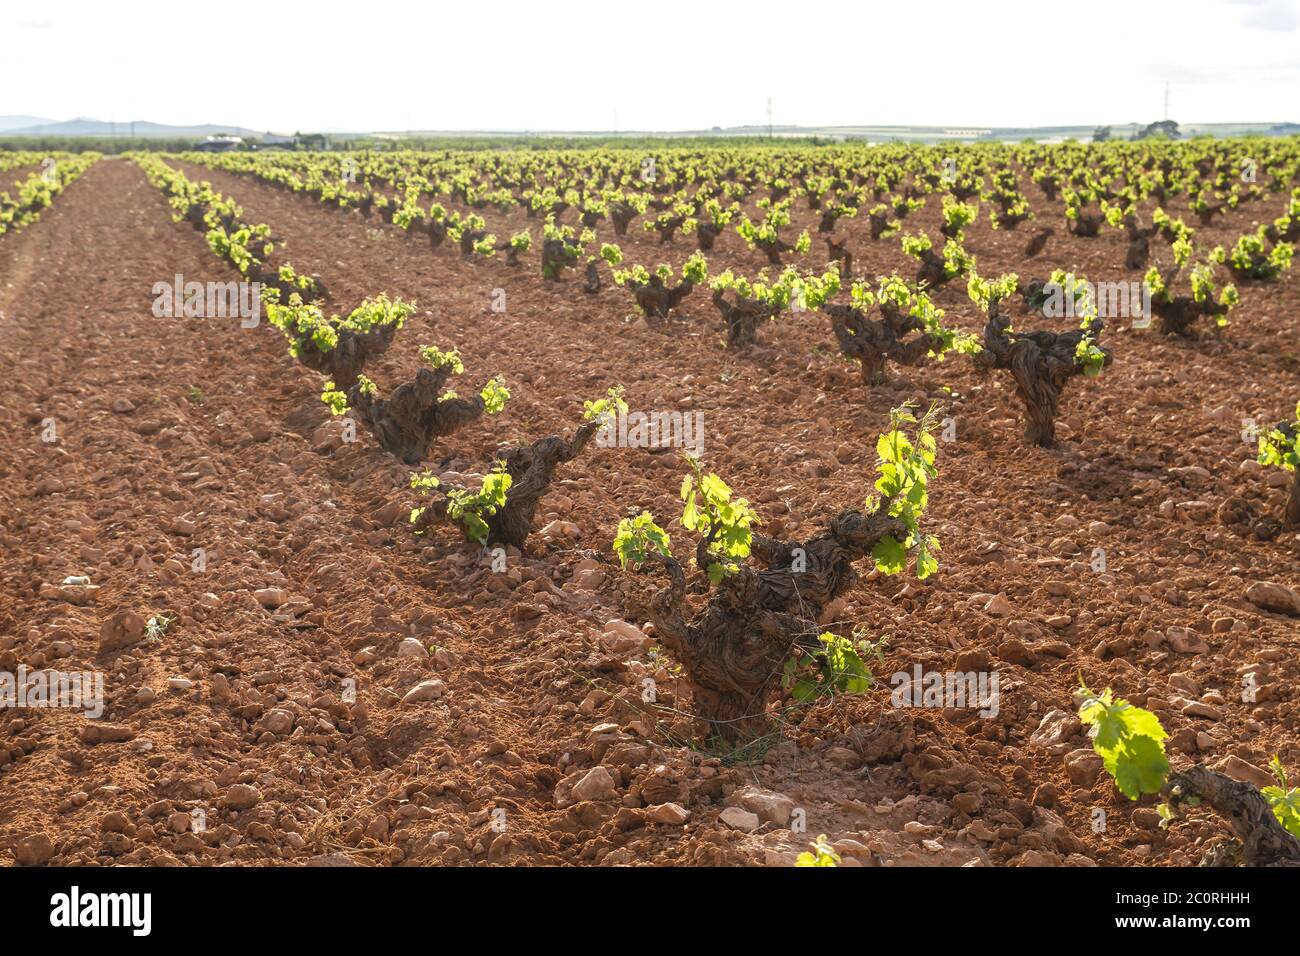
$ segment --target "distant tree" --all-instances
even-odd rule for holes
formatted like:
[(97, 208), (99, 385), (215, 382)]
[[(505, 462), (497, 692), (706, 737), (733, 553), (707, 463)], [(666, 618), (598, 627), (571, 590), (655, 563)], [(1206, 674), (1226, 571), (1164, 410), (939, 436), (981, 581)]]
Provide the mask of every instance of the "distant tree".
[(1150, 138), (1167, 139), (1180, 139), (1182, 134), (1176, 121), (1168, 120), (1162, 120), (1150, 124), (1143, 128), (1135, 134), (1134, 139), (1141, 140)]

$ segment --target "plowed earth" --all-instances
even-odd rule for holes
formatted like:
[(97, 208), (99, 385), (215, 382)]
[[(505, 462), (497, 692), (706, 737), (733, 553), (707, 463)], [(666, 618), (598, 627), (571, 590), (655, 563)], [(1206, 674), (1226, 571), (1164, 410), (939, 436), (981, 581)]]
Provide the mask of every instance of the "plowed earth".
[[(349, 444), (318, 398), (321, 380), (291, 359), (277, 330), (220, 319), (158, 319), (151, 312), (154, 282), (238, 279), (127, 160), (101, 160), (33, 224), (0, 242), (0, 421), (10, 453), (0, 457), (0, 668), (102, 672), (107, 706), (98, 722), (65, 707), (0, 712), (0, 860), (70, 864), (704, 864), (787, 863), (820, 832), (860, 865), (1194, 864), (1225, 827), (1204, 814), (1158, 830), (1153, 798), (1131, 804), (1088, 759), (1071, 698), (1080, 676), (1160, 713), (1175, 762), (1264, 766), (1275, 751), (1297, 774), (1297, 619), (1256, 607), (1244, 594), (1257, 581), (1300, 586), (1295, 533), (1259, 541), (1249, 527), (1280, 512), (1285, 489), (1255, 465), (1241, 423), (1279, 421), (1300, 393), (1296, 278), (1245, 287), (1230, 329), (1189, 343), (1109, 324), (1110, 370), (1067, 386), (1057, 449), (1026, 448), (1011, 382), (960, 360), (892, 372), (888, 385), (868, 391), (836, 350), (827, 318), (814, 312), (768, 324), (754, 350), (727, 352), (708, 294), (698, 289), (666, 329), (644, 328), (623, 289), (583, 296), (580, 276), (545, 284), (531, 254), (519, 268), (476, 260), (248, 178), (182, 165), (243, 205), (247, 222), (269, 222), (286, 260), (325, 279), (336, 312), (382, 290), (420, 305), (387, 354), (366, 373), (386, 391), (415, 372), (418, 343), (462, 350), (465, 389), (501, 374), (514, 392), (506, 410), (442, 441), (430, 468), (481, 475), (503, 444), (573, 431), (584, 400), (622, 382), (634, 409), (703, 411), (706, 464), (757, 505), (770, 535), (803, 538), (871, 490), (875, 440), (899, 402), (940, 400), (953, 424), (931, 492), (930, 519), (944, 546), (935, 578), (865, 576), (827, 625), (890, 638), (878, 688), (784, 715), (769, 737), (734, 755), (699, 744), (688, 696), (652, 643), (605, 629), (661, 581), (619, 570), (608, 549), (618, 518), (649, 507), (665, 525), (678, 513), (682, 464), (673, 452), (595, 447), (561, 470), (524, 554), (510, 551), (505, 574), (446, 527), (416, 538), (405, 517), (418, 502), (405, 469), (362, 433)], [(1125, 279), (1121, 234), (1086, 241), (1065, 235), (1060, 210), (1029, 187), (1035, 212), (1058, 231), (1034, 263), (1021, 253), (1037, 222), (994, 233), (984, 216), (966, 232), (981, 273), (1045, 277), (1052, 267), (1074, 268), (1094, 279)], [(999, 712), (891, 707), (889, 674), (925, 669), (998, 672)], [(840, 221), (861, 275), (915, 271), (894, 240), (870, 241), (861, 222)], [(175, 618), (160, 635), (101, 644), (101, 628), (119, 611)], [(661, 248), (634, 223), (623, 248), (630, 262), (681, 262), (693, 247), (687, 238)], [(1228, 240), (1278, 211), (1267, 201), (1197, 233), (1198, 244)], [(764, 262), (729, 230), (708, 259), (753, 275)], [(959, 281), (936, 297), (954, 321), (974, 332), (981, 322)], [(749, 833), (719, 818), (736, 803), (758, 810), (761, 826)], [(532, 224), (519, 214), (487, 216), (498, 237)], [(904, 223), (937, 236), (938, 200)], [(1255, 703), (1242, 702), (1244, 672), (1261, 686)], [(433, 680), (425, 701), (402, 702), (413, 686)], [(68, 576), (87, 576), (98, 591), (62, 586)], [(642, 701), (644, 677), (656, 679), (657, 702)], [(493, 289), (506, 289), (506, 312), (492, 312)], [(809, 268), (825, 260), (816, 232)], [(681, 552), (690, 535), (670, 524)]]

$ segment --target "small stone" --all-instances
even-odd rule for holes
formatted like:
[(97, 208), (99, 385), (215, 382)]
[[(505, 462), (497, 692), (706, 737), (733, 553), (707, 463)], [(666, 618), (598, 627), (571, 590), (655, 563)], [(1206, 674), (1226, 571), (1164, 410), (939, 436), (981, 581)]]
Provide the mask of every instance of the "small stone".
[(1197, 701), (1186, 702), (1180, 711), (1183, 716), (1204, 718), (1215, 721), (1221, 721), (1223, 715), (1218, 709), (1206, 703)]
[(823, 755), (826, 762), (836, 767), (846, 770), (854, 770), (863, 764), (862, 756), (847, 747), (835, 746), (827, 749)]
[(745, 832), (752, 832), (761, 824), (758, 815), (739, 807), (728, 807), (719, 814), (719, 821), (728, 827)]
[(667, 825), (678, 826), (686, 822), (690, 815), (689, 811), (675, 803), (665, 803), (647, 808), (646, 818), (650, 821)]
[(446, 692), (446, 684), (442, 680), (434, 678), (420, 682), (410, 689), (402, 698), (402, 704), (410, 704), (435, 700), (441, 698)]
[(100, 818), (100, 828), (102, 832), (111, 833), (127, 833), (131, 826), (129, 818), (121, 811), (110, 811)]
[(616, 787), (613, 779), (608, 770), (601, 765), (593, 768), (572, 787), (571, 796), (576, 801), (592, 801), (611, 798), (616, 795)]
[(83, 743), (90, 745), (105, 743), (113, 743), (129, 741), (135, 736), (135, 732), (132, 728), (122, 725), (109, 724), (96, 721), (86, 722), (80, 732), (80, 738)]
[(961, 813), (969, 815), (974, 815), (978, 810), (982, 802), (980, 795), (975, 793), (958, 793), (953, 797), (952, 802), (954, 809)]
[(575, 540), (581, 538), (581, 528), (574, 523), (557, 519), (548, 523), (538, 532), (541, 537), (546, 538), (566, 537)]
[(1002, 642), (997, 649), (998, 657), (1007, 663), (1027, 667), (1032, 666), (1037, 660), (1035, 655), (1022, 641), (1013, 638)]
[(277, 609), (289, 600), (289, 592), (282, 588), (266, 588), (257, 590), (252, 594), (260, 605), (268, 609)]
[(293, 728), (294, 718), (292, 713), (282, 708), (276, 708), (266, 713), (261, 722), (263, 729), (278, 736), (288, 734)]
[(1277, 782), (1269, 772), (1235, 755), (1229, 755), (1218, 762), (1213, 768), (1238, 781), (1251, 784), (1260, 788), (1277, 784)]
[(993, 616), (1006, 616), (1012, 613), (1014, 609), (1004, 593), (998, 593), (985, 604), (983, 610), (987, 613)]
[(1081, 730), (1082, 724), (1075, 715), (1060, 709), (1051, 709), (1044, 715), (1037, 728), (1030, 736), (1029, 741), (1032, 746), (1047, 748), (1064, 745), (1064, 742)]
[(1300, 594), (1291, 588), (1274, 582), (1256, 582), (1248, 587), (1245, 593), (1246, 599), (1262, 609), (1291, 616), (1300, 616)]
[(257, 788), (246, 784), (235, 784), (230, 787), (221, 802), (222, 807), (238, 811), (242, 811), (250, 809), (262, 800), (262, 794)]
[(427, 657), (429, 652), (419, 638), (409, 637), (402, 640), (398, 648), (397, 657)]
[(1166, 632), (1166, 636), (1172, 649), (1180, 653), (1204, 653), (1210, 650), (1208, 643), (1196, 632), (1187, 627), (1169, 627)]
[(40, 866), (45, 864), (54, 856), (55, 848), (49, 837), (42, 833), (35, 833), (24, 837), (15, 844), (14, 851), (16, 862), (21, 866)]
[(1052, 540), (1049, 545), (1049, 550), (1055, 555), (1063, 557), (1078, 554), (1080, 550), (1079, 546), (1073, 539), (1062, 536)]
[(1091, 748), (1074, 750), (1065, 756), (1065, 763), (1067, 772), (1072, 782), (1077, 786), (1090, 788), (1094, 785), (1103, 768), (1103, 760)]
[(647, 635), (638, 627), (622, 619), (611, 619), (606, 622), (603, 629), (603, 634), (608, 637), (621, 638), (640, 646), (647, 641)]
[(146, 628), (143, 618), (131, 611), (121, 611), (116, 613), (102, 625), (100, 631), (99, 648), (101, 652), (119, 650), (133, 645), (143, 640)]
[(752, 788), (746, 788), (733, 794), (731, 799), (744, 808), (756, 814), (762, 821), (772, 823), (780, 827), (787, 827), (795, 808), (795, 801), (783, 794)]

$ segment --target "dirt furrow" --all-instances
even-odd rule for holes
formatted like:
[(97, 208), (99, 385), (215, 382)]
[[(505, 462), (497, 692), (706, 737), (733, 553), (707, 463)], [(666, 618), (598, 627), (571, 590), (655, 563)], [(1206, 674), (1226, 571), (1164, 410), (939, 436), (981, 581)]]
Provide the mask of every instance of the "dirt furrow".
[[(1079, 674), (1162, 713), (1175, 753), (1201, 761), (1296, 762), (1294, 621), (1249, 603), (1245, 589), (1263, 579), (1297, 583), (1296, 536), (1247, 534), (1282, 501), (1241, 436), (1245, 420), (1272, 421), (1294, 404), (1296, 280), (1248, 289), (1227, 333), (1190, 344), (1115, 327), (1116, 366), (1066, 392), (1059, 449), (1025, 449), (1010, 381), (979, 374), (965, 360), (901, 372), (871, 391), (836, 353), (825, 316), (811, 313), (769, 324), (757, 349), (728, 352), (704, 292), (664, 329), (643, 327), (623, 289), (584, 297), (577, 282), (544, 283), (535, 266), (477, 262), (249, 178), (179, 164), (244, 205), (247, 221), (269, 223), (294, 267), (323, 276), (337, 312), (381, 291), (419, 301), (420, 310), (369, 374), (386, 391), (413, 375), (422, 343), (462, 349), (466, 389), (501, 374), (514, 394), (505, 412), (445, 439), (427, 464), (439, 472), (482, 473), (503, 444), (573, 431), (583, 402), (622, 382), (634, 410), (703, 414), (704, 461), (755, 503), (768, 534), (803, 538), (872, 489), (875, 439), (898, 402), (941, 400), (950, 419), (931, 496), (942, 570), (928, 582), (866, 575), (825, 625), (890, 640), (878, 689), (791, 713), (775, 733), (739, 755), (683, 746), (693, 727), (655, 638), (604, 630), (605, 621), (633, 615), (654, 577), (620, 572), (608, 549), (618, 518), (650, 507), (666, 527), (679, 510), (680, 459), (645, 448), (593, 448), (562, 470), (524, 552), (509, 551), (503, 571), (447, 528), (412, 536), (407, 472), (365, 435), (346, 443), (318, 399), (320, 379), (291, 361), (276, 330), (219, 319), (154, 319), (153, 283), (234, 278), (189, 226), (169, 223), (165, 204), (134, 166), (116, 160), (96, 165), (24, 234), (0, 243), (0, 351), (15, 369), (0, 402), (0, 424), (21, 438), (21, 455), (0, 462), (3, 535), (0, 671), (23, 664), (104, 671), (114, 743), (84, 743), (81, 715), (40, 709), (7, 719), (0, 769), (0, 815), (13, 835), (57, 834), (56, 861), (263, 861), (341, 855), (364, 862), (786, 862), (807, 831), (853, 841), (859, 862), (1183, 862), (1214, 826), (1201, 822), (1167, 835), (1075, 758), (1087, 744), (1067, 716)], [(985, 720), (959, 709), (906, 710), (890, 699), (891, 674), (997, 672), (1001, 710)], [(1123, 242), (1067, 239), (1043, 262), (1110, 279)], [(102, 651), (100, 623), (120, 610), (176, 618), (161, 636)], [(986, 217), (969, 238), (983, 275), (1017, 267), (1024, 236), (990, 231)], [(717, 821), (724, 804), (758, 805), (785, 824), (750, 835)], [(857, 239), (867, 274), (905, 266), (896, 243)], [(101, 588), (91, 605), (70, 604), (60, 581), (83, 573)], [(979, 326), (962, 288), (937, 296), (964, 328)], [(747, 253), (723, 246), (710, 264), (752, 272)], [(1269, 688), (1256, 701), (1241, 698), (1243, 668)], [(653, 815), (668, 802), (690, 810), (685, 827)], [(400, 700), (414, 685), (434, 679), (425, 702)], [(654, 708), (641, 698), (647, 677), (660, 689)], [(673, 523), (674, 545), (686, 553), (690, 537)], [(1110, 830), (1092, 828), (1101, 805)], [(59, 441), (40, 440), (51, 419)]]

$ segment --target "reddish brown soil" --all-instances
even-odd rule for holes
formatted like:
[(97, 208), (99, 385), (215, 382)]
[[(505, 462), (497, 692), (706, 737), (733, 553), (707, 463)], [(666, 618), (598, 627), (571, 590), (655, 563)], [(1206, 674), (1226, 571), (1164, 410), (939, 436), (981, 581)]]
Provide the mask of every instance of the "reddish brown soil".
[[(0, 241), (0, 355), (9, 371), (0, 422), (17, 452), (0, 461), (0, 671), (24, 664), (105, 672), (108, 724), (123, 727), (124, 742), (83, 743), (84, 716), (55, 708), (4, 713), (0, 741), (0, 840), (12, 845), (44, 832), (58, 864), (271, 862), (446, 863), (784, 863), (822, 831), (860, 864), (1193, 864), (1223, 825), (1204, 815), (1156, 830), (1150, 800), (1130, 804), (1106, 780), (1072, 782), (1062, 754), (1088, 745), (1076, 730), (1053, 750), (1029, 740), (1047, 711), (1069, 710), (1079, 675), (1161, 713), (1176, 763), (1234, 756), (1261, 767), (1275, 751), (1297, 773), (1297, 619), (1260, 611), (1242, 596), (1256, 580), (1300, 586), (1295, 533), (1260, 543), (1219, 522), (1217, 507), (1238, 495), (1258, 514), (1279, 514), (1283, 495), (1250, 460), (1240, 420), (1277, 421), (1296, 401), (1297, 280), (1247, 289), (1225, 335), (1190, 344), (1139, 331), (1107, 330), (1117, 361), (1102, 377), (1068, 386), (1058, 449), (1025, 448), (1009, 380), (980, 377), (966, 360), (892, 373), (890, 385), (865, 391), (818, 313), (784, 319), (761, 330), (762, 348), (730, 354), (707, 294), (698, 290), (666, 333), (636, 327), (624, 289), (582, 296), (580, 273), (558, 285), (542, 282), (532, 254), (519, 269), (474, 260), (233, 174), (200, 173), (272, 228), (297, 270), (322, 274), (337, 312), (383, 290), (421, 306), (371, 376), (386, 390), (414, 373), (419, 343), (461, 348), (466, 389), (500, 373), (515, 393), (505, 412), (452, 435), (434, 455), (438, 471), (482, 472), (501, 443), (573, 430), (583, 402), (622, 382), (634, 409), (703, 409), (707, 465), (756, 503), (772, 534), (804, 537), (871, 488), (875, 438), (899, 401), (940, 399), (957, 421), (956, 441), (942, 445), (930, 513), (943, 543), (940, 573), (928, 582), (871, 576), (849, 595), (835, 629), (891, 635), (885, 676), (895, 671), (997, 668), (1001, 713), (891, 709), (888, 686), (802, 711), (744, 760), (683, 746), (689, 703), (660, 664), (601, 633), (651, 581), (618, 571), (608, 547), (619, 517), (649, 507), (665, 524), (677, 513), (682, 464), (671, 454), (596, 448), (564, 468), (540, 518), (569, 523), (509, 557), (510, 575), (495, 575), (448, 529), (415, 539), (406, 526), (408, 471), (363, 438), (343, 445), (318, 398), (321, 382), (288, 357), (278, 332), (225, 320), (158, 320), (150, 314), (153, 282), (234, 277), (128, 161), (109, 160), (90, 169), (30, 228)], [(1033, 267), (1019, 254), (1033, 227), (993, 233), (984, 217), (967, 231), (982, 274), (1073, 267), (1095, 279), (1123, 279), (1124, 238), (1073, 239), (1035, 192), (1034, 209), (1058, 231)], [(806, 815), (807, 834), (769, 823), (746, 835), (717, 820), (738, 787), (783, 792)], [(101, 652), (100, 626), (118, 610), (177, 617), (160, 639)], [(913, 270), (893, 240), (872, 243), (852, 221), (850, 247), (861, 273)], [(602, 763), (616, 793), (569, 806), (561, 781)], [(680, 263), (694, 243), (624, 242), (629, 261)], [(709, 259), (753, 274), (764, 262), (729, 230)], [(87, 607), (39, 594), (74, 574), (101, 588)], [(968, 330), (980, 325), (960, 282), (937, 299)], [(691, 811), (684, 827), (647, 821), (645, 807), (672, 801)], [(1239, 670), (1263, 661), (1261, 702), (1241, 703)], [(1268, 208), (1198, 232), (1198, 239), (1231, 239)], [(436, 677), (446, 684), (440, 700), (400, 704), (412, 685)], [(1210, 650), (1183, 654), (1159, 638), (1185, 627)], [(1207, 700), (1220, 718), (1183, 716), (1174, 697)], [(284, 588), (290, 602), (272, 613), (252, 597), (259, 588)], [(659, 676), (661, 711), (638, 698), (643, 675)], [(937, 235), (938, 201), (904, 224)], [(398, 656), (400, 641), (413, 635), (437, 656)], [(582, 559), (594, 557), (606, 573), (572, 583)], [(499, 238), (528, 223), (487, 214)], [(204, 833), (182, 832), (193, 809), (207, 814)], [(42, 419), (57, 420), (59, 444), (40, 441)], [(1107, 574), (1090, 570), (1093, 547), (1106, 549)], [(190, 571), (192, 549), (207, 549), (207, 572)], [(508, 290), (506, 314), (489, 310), (496, 287)], [(1000, 592), (1010, 608), (1000, 616), (982, 610)], [(1105, 833), (1090, 829), (1096, 807), (1108, 813)], [(346, 680), (356, 681), (357, 703), (341, 699)]]
[(8, 192), (16, 196), (17, 187), (33, 174), (40, 171), (42, 167), (38, 164), (31, 164), (22, 166), (13, 167), (0, 174), (0, 192)]

